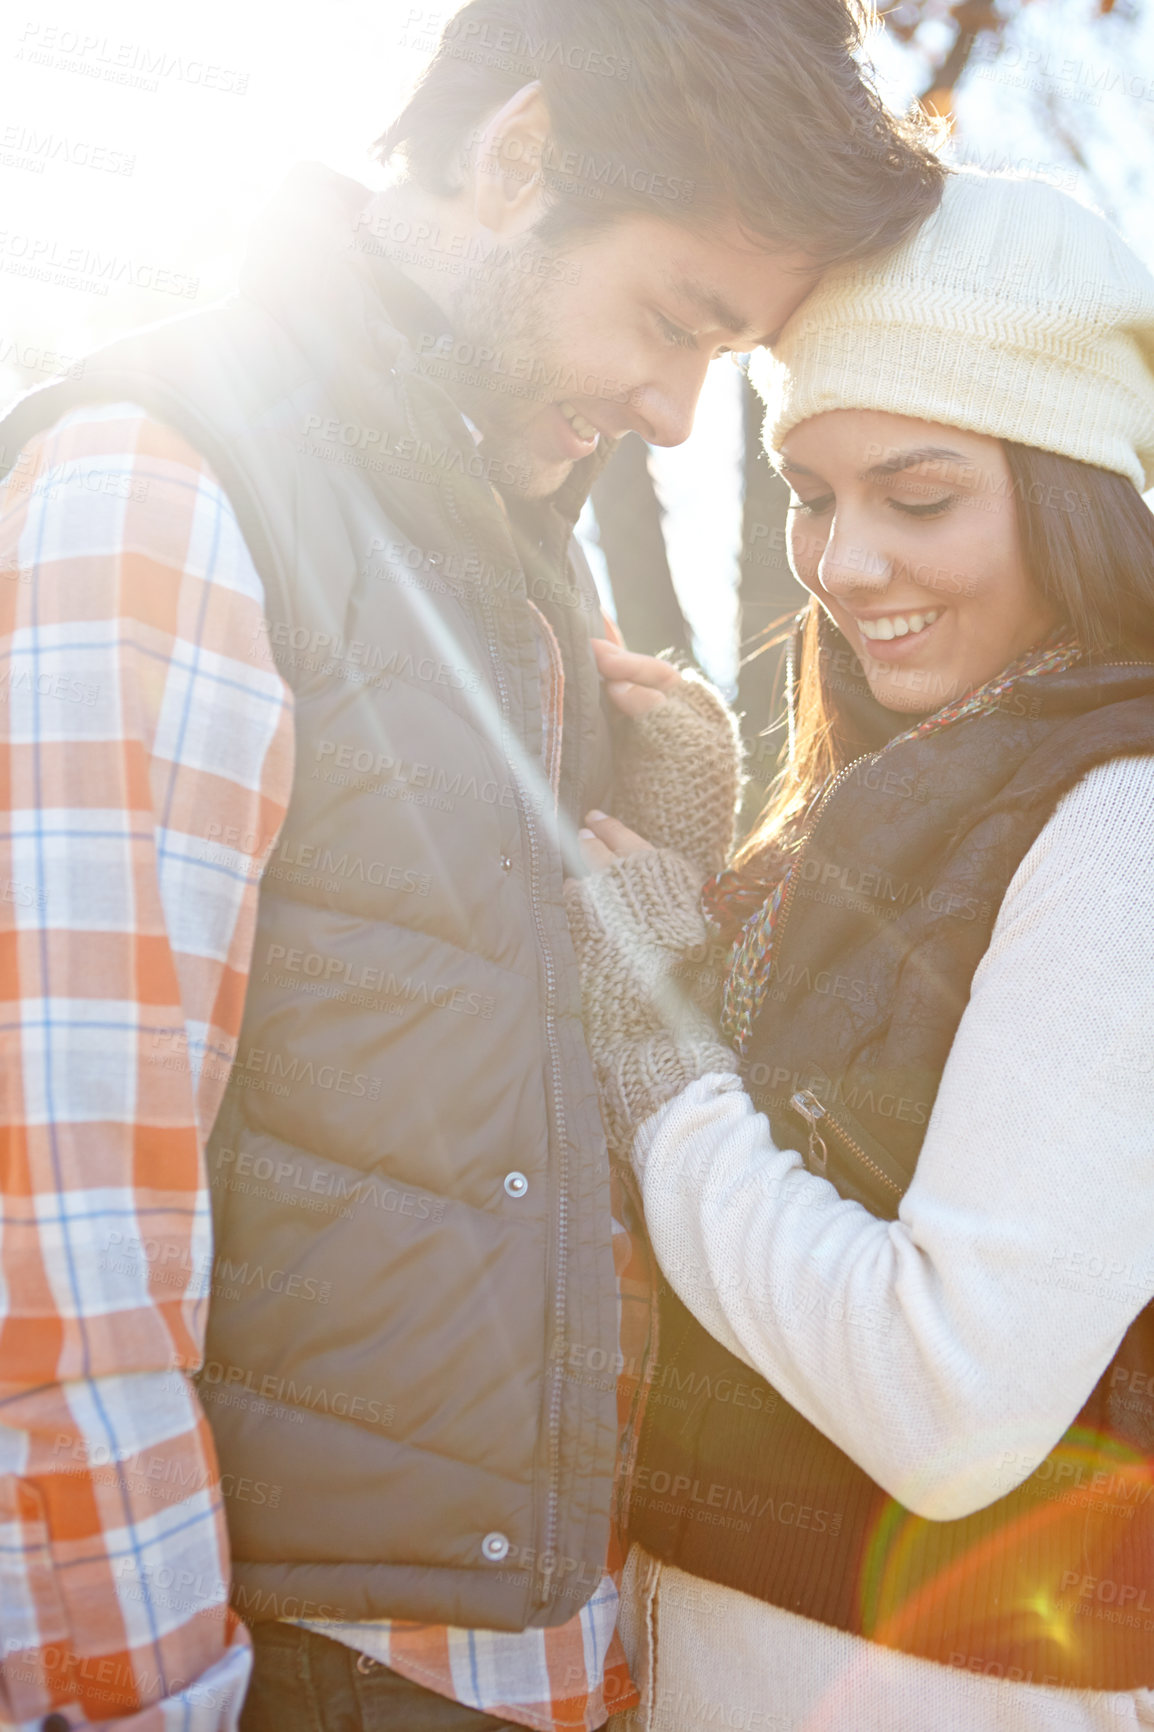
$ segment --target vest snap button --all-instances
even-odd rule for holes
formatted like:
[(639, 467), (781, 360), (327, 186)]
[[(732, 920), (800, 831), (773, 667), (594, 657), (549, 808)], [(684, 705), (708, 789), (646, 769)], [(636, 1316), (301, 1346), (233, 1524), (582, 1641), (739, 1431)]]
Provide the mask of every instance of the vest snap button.
[(363, 1675), (367, 1675), (373, 1671), (379, 1663), (366, 1653), (361, 1653), (356, 1660), (356, 1670)]
[(507, 1557), (510, 1550), (510, 1542), (502, 1533), (494, 1531), (484, 1537), (481, 1548), (483, 1555), (487, 1561), (495, 1563), (501, 1562)]
[(529, 1187), (527, 1177), (519, 1171), (512, 1171), (504, 1178), (504, 1189), (511, 1198), (519, 1199), (525, 1196)]

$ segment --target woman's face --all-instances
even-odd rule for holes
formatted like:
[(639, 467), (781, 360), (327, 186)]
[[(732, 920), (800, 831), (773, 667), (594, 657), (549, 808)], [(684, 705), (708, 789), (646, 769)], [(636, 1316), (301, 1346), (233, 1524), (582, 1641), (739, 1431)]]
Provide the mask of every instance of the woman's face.
[(823, 605), (860, 659), (872, 692), (882, 705), (897, 712), (928, 713), (990, 679), (1053, 628), (1058, 617), (1028, 579), (1021, 552), (1009, 469), (999, 440), (878, 411), (838, 410), (817, 415), (789, 432), (779, 467), (794, 493), (788, 538), (794, 573)]

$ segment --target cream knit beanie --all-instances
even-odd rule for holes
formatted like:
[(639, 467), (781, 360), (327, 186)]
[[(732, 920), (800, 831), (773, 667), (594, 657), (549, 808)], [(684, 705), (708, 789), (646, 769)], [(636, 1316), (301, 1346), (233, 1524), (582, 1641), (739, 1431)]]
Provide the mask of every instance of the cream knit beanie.
[(828, 410), (852, 408), (883, 410), (1045, 449), (1127, 476), (1140, 491), (1154, 485), (1154, 278), (1105, 219), (1046, 182), (957, 170), (948, 179), (940, 208), (913, 237), (888, 254), (832, 269), (787, 324), (773, 351), (758, 354), (750, 373), (767, 406), (764, 434), (766, 448), (775, 452), (793, 426)]

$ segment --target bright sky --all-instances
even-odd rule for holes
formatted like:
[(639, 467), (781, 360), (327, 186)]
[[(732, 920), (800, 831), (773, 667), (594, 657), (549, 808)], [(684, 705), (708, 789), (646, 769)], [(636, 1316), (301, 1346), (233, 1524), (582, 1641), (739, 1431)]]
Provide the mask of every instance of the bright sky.
[[(202, 0), (178, 10), (127, 0), (10, 0), (0, 31), (0, 400), (19, 385), (4, 364), (13, 337), (73, 354), (109, 334), (206, 304), (230, 286), (251, 215), (293, 163), (314, 158), (368, 180), (375, 172), (365, 153), (423, 63), (431, 39), (420, 7), (394, 0), (329, 0), (322, 6), (251, 0)], [(70, 268), (66, 284), (44, 280), (44, 274)], [(423, 13), (435, 30), (444, 8)]]
[[(291, 0), (205, 0), (177, 9), (127, 0), (10, 0), (0, 23), (0, 406), (25, 387), (32, 366), (33, 382), (112, 335), (207, 304), (231, 287), (251, 217), (293, 163), (311, 158), (375, 184), (366, 151), (425, 62), (452, 4), (425, 6), (405, 0), (327, 0), (323, 7)], [(1037, 0), (1023, 12), (1007, 62), (972, 79), (960, 105), (967, 151), (988, 165), (1060, 171), (1070, 186), (1088, 185), (1052, 137), (1053, 119), (1044, 113), (1045, 89), (1056, 90), (1095, 171), (1091, 191), (1154, 265), (1154, 9), (1144, 0), (1137, 36), (1090, 21), (1093, 0)], [(686, 448), (661, 455), (659, 484), (671, 504), (676, 580), (711, 667), (724, 679), (733, 669), (732, 591), (740, 502), (736, 495), (734, 371), (727, 364), (705, 395), (695, 434)], [(889, 49), (880, 60), (893, 93), (903, 101), (919, 81), (917, 66)]]

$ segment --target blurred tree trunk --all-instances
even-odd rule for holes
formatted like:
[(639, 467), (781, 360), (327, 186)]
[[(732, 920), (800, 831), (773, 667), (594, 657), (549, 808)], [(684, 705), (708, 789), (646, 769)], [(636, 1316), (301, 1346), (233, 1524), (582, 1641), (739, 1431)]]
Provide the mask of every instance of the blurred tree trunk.
[(744, 392), (745, 453), (743, 529), (739, 600), (740, 604), (738, 702), (748, 757), (749, 785), (744, 805), (744, 816), (751, 821), (763, 803), (766, 788), (776, 773), (786, 737), (782, 728), (765, 731), (781, 717), (784, 700), (785, 645), (760, 649), (766, 639), (775, 636), (804, 603), (805, 593), (790, 571), (784, 541), (790, 490), (771, 467), (760, 442), (764, 407), (746, 380)]
[(662, 514), (648, 469), (648, 447), (636, 433), (627, 433), (592, 489), (591, 499), (598, 526), (599, 542), (606, 561), (618, 624), (629, 648), (651, 654), (671, 648), (685, 655), (691, 654), (691, 636), (672, 582), (663, 530)]

